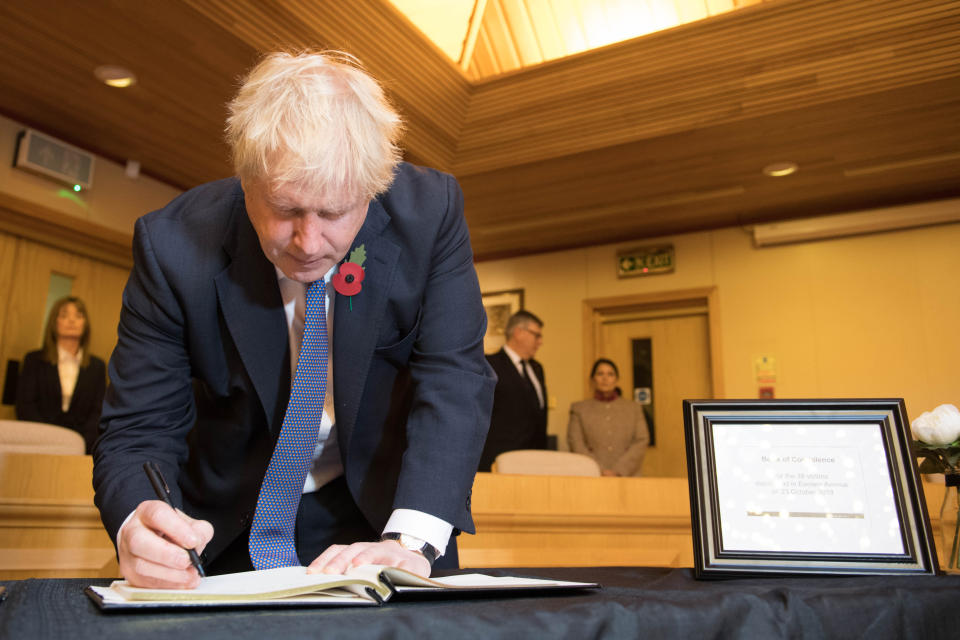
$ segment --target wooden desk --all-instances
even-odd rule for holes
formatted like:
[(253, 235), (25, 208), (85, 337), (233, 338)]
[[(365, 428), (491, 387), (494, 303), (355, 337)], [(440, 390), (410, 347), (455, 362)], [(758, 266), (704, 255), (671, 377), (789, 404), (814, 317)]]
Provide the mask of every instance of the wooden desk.
[(103, 527), (93, 501), (92, 474), (92, 460), (91, 456), (24, 454), (0, 453), (0, 578), (12, 579), (35, 577), (116, 577), (118, 572), (113, 545)]
[[(691, 567), (693, 560), (687, 481), (681, 478), (595, 478), (478, 473), (471, 502), (478, 534), (459, 537), (461, 567), (509, 567), (616, 566)], [(113, 548), (93, 503), (91, 457), (27, 454), (0, 454), (0, 578), (13, 579), (36, 577), (115, 577), (118, 572)], [(942, 484), (923, 484), (934, 533), (939, 530), (939, 511), (944, 489)]]
[(638, 566), (683, 567), (693, 565), (692, 543), (687, 482), (681, 478), (599, 478), (478, 473), (474, 485), (472, 508), (477, 530), (476, 536), (463, 535), (458, 540), (461, 567), (554, 566)]
[[(652, 567), (693, 567), (693, 556), (687, 479), (679, 478), (595, 478), (478, 473), (471, 502), (478, 535), (461, 535), (458, 541), (461, 567), (647, 566)], [(924, 492), (941, 563), (943, 556), (939, 539), (939, 512), (944, 490), (944, 485), (924, 482)]]

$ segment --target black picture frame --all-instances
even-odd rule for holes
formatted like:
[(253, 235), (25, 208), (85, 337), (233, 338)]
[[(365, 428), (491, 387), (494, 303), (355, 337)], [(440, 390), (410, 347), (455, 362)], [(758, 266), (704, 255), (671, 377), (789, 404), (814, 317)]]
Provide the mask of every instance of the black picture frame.
[[(696, 578), (700, 579), (821, 574), (862, 575), (937, 575), (939, 568), (920, 477), (910, 445), (909, 424), (903, 399), (874, 399), (750, 400), (683, 400), (683, 406)], [(805, 502), (834, 500), (832, 486), (846, 495), (848, 483), (870, 493), (866, 500), (856, 502), (864, 513), (802, 511), (742, 509), (750, 503), (783, 502), (795, 498), (787, 493), (804, 493), (797, 498)], [(898, 534), (901, 551), (839, 550), (826, 538), (819, 540), (817, 534), (832, 527), (862, 527), (878, 522), (886, 517), (887, 529), (879, 531), (881, 542), (895, 548)], [(840, 453), (848, 467), (843, 471), (834, 457), (818, 457), (810, 451), (834, 451), (828, 444), (817, 449), (810, 442), (825, 441), (829, 433), (845, 438), (848, 431), (858, 436), (845, 441), (841, 452), (853, 450), (856, 462), (886, 460), (886, 472), (882, 464), (857, 467), (848, 453)], [(794, 481), (800, 468), (836, 472), (803, 474), (808, 480)], [(889, 494), (883, 481), (867, 485), (867, 473), (889, 480)], [(873, 529), (858, 539), (860, 544), (870, 546)], [(747, 485), (757, 491), (752, 497), (741, 489)], [(761, 453), (770, 442), (776, 442), (766, 456)], [(796, 533), (809, 525), (811, 534)], [(793, 436), (798, 438), (795, 448), (788, 444)], [(869, 507), (874, 503), (886, 505), (882, 509)], [(723, 459), (716, 458), (719, 445)]]
[(524, 288), (482, 292), (482, 302), (487, 318), (487, 326), (484, 338), (484, 352), (487, 354), (496, 353), (506, 342), (505, 330), (506, 324), (510, 316), (524, 308)]

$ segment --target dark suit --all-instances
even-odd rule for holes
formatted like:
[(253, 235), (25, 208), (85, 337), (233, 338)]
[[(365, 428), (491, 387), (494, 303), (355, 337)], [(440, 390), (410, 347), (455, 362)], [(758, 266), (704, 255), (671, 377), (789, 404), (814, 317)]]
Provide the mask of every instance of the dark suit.
[(543, 390), (544, 408), (540, 407), (535, 395), (531, 393), (529, 384), (521, 375), (507, 353), (503, 349), (486, 357), (498, 377), (495, 392), (490, 427), (480, 461), (479, 471), (489, 471), (496, 456), (506, 451), (521, 449), (545, 449), (547, 445), (547, 420), (546, 401), (547, 395), (543, 367), (534, 359), (528, 361)]
[(26, 354), (17, 382), (16, 413), (18, 420), (46, 423), (70, 428), (84, 437), (87, 453), (91, 452), (96, 438), (106, 383), (106, 370), (104, 362), (94, 356), (90, 356), (88, 365), (79, 369), (76, 385), (67, 412), (62, 411), (62, 393), (58, 367), (45, 359), (41, 350)]
[[(240, 181), (228, 179), (197, 187), (135, 223), (134, 267), (124, 293), (117, 345), (110, 362), (111, 385), (104, 407), (104, 433), (95, 450), (94, 497), (111, 537), (140, 501), (155, 497), (140, 466), (147, 458), (157, 461), (186, 513), (210, 521), (216, 532), (204, 555), (212, 559), (250, 526), (258, 493), (284, 418), (290, 385), (288, 334), (275, 268), (264, 255), (246, 212)], [(488, 424), (494, 379), (481, 354), (485, 321), (458, 185), (450, 175), (402, 164), (391, 190), (370, 203), (365, 222), (351, 247), (366, 246), (362, 290), (351, 299), (336, 295), (333, 334), (333, 381), (338, 440), (349, 492), (374, 530), (379, 531), (395, 507), (424, 511), (471, 533), (474, 529), (469, 507), (473, 476)]]

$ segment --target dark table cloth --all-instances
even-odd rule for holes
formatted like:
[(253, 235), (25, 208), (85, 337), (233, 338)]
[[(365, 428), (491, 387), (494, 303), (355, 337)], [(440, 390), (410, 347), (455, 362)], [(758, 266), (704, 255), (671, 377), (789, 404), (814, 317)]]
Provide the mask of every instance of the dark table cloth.
[(402, 638), (458, 640), (464, 638), (681, 638), (688, 640), (707, 638), (915, 638), (929, 640), (960, 637), (960, 576), (914, 577), (808, 577), (695, 581), (690, 569), (602, 568), (481, 570), (492, 575), (519, 575), (602, 583), (602, 591), (486, 597), (437, 597), (415, 600), (394, 600), (379, 608), (368, 607), (169, 611), (101, 612), (83, 592), (89, 584), (107, 585), (109, 580), (77, 579), (38, 579), (0, 582), (7, 587), (6, 600), (0, 604), (0, 640), (59, 638), (71, 640), (126, 638), (167, 640), (273, 638)]

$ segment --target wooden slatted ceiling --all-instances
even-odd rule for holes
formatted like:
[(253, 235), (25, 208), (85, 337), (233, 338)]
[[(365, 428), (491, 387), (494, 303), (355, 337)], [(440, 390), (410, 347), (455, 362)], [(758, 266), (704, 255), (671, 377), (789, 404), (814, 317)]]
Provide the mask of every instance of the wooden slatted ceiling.
[(490, 0), (486, 3), (477, 42), (466, 69), (467, 78), (477, 81), (613, 43), (758, 3), (765, 0), (648, 0), (642, 3), (610, 0)]
[[(167, 0), (162, 3), (118, 3), (112, 0), (0, 2), (0, 48), (11, 62), (0, 66), (0, 113), (111, 159), (140, 159), (144, 173), (185, 188), (231, 173), (222, 137), (225, 102), (234, 94), (236, 80), (262, 52), (283, 45), (344, 47), (356, 54), (384, 83), (408, 121), (406, 151), (410, 160), (453, 170), (463, 185), (475, 253), (482, 259), (687, 231), (960, 195), (960, 1), (945, 0), (776, 0), (473, 85), (384, 0)], [(103, 63), (129, 64), (141, 80), (130, 90), (111, 89), (94, 80), (91, 69)], [(801, 172), (782, 181), (762, 177), (759, 168), (777, 159), (800, 162)]]
[[(814, 110), (803, 108), (744, 121), (736, 121), (607, 148), (461, 178), (474, 247), (485, 258), (527, 253), (532, 243), (561, 248), (622, 241), (723, 226), (732, 226), (911, 202), (919, 198), (949, 197), (960, 192), (960, 126), (945, 130), (942, 125), (960, 113), (960, 79), (947, 82), (933, 82), (834, 102)], [(781, 158), (786, 148), (802, 168), (794, 177), (773, 180), (762, 175), (759, 168), (772, 159)], [(916, 160), (913, 165), (849, 176), (845, 170), (875, 167), (877, 149), (863, 146), (865, 136), (892, 158)], [(924, 108), (916, 109), (914, 96), (925, 95)], [(934, 148), (927, 143), (932, 137), (940, 140)]]
[(260, 51), (271, 51), (280, 48), (337, 48), (349, 51), (362, 60), (366, 68), (386, 86), (407, 121), (407, 132), (404, 143), (410, 155), (421, 162), (443, 169), (450, 169), (469, 98), (469, 84), (452, 62), (420, 33), (389, 3), (377, 0), (352, 0), (348, 2), (317, 2), (313, 0), (297, 0), (286, 2), (278, 0), (184, 0), (198, 12)]
[[(234, 78), (256, 58), (254, 50), (178, 3), (129, 3), (120, 11), (108, 0), (90, 0), (68, 7), (54, 0), (25, 1), (0, 4), (0, 47), (7, 61), (0, 72), (4, 111), (14, 119), (121, 162), (134, 157), (153, 175), (176, 185), (188, 185), (229, 175), (231, 171), (222, 137), (225, 100), (234, 92)], [(104, 63), (124, 64), (140, 72), (140, 82), (128, 90), (116, 90), (94, 80), (92, 69)], [(184, 31), (182, 24), (192, 24), (196, 28)], [(163, 60), (164, 68), (158, 71), (156, 61)]]
[[(12, 118), (121, 163), (130, 158), (140, 160), (144, 173), (184, 188), (232, 174), (222, 134), (227, 102), (236, 90), (237, 81), (263, 51), (302, 47), (342, 47), (356, 54), (385, 85), (406, 119), (405, 152), (412, 161), (449, 169), (469, 97), (469, 85), (456, 68), (390, 5), (378, 0), (357, 0), (349, 3), (281, 2), (263, 0), (132, 2), (119, 4), (111, 0), (90, 0), (67, 4), (54, 0), (0, 2), (0, 48), (13, 63), (0, 67), (0, 111)], [(109, 88), (94, 79), (92, 69), (105, 63), (126, 65), (138, 73), (139, 83), (126, 91)]]
[[(901, 0), (850, 1), (824, 0), (793, 0), (748, 8), (702, 22), (543, 65), (535, 73), (525, 72), (479, 84), (475, 89), (457, 150), (456, 173), (464, 175), (500, 168), (507, 164), (527, 163), (708, 125), (753, 117), (878, 91), (904, 84), (955, 76), (960, 70), (959, 3), (936, 0), (914, 0), (907, 9)], [(696, 46), (690, 47), (689, 30), (697, 31)]]

